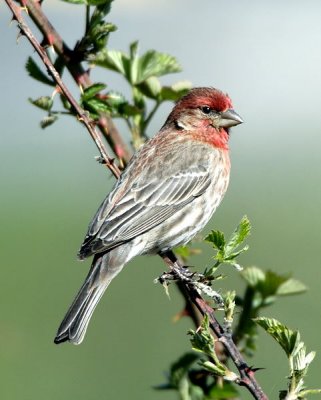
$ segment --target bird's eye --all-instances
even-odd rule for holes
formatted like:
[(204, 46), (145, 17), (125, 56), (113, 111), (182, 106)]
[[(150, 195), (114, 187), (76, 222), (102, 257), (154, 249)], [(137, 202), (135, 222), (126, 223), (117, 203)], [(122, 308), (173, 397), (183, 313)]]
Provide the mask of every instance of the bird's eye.
[(210, 114), (211, 110), (212, 111), (210, 107), (208, 106), (202, 106), (201, 109), (204, 114)]

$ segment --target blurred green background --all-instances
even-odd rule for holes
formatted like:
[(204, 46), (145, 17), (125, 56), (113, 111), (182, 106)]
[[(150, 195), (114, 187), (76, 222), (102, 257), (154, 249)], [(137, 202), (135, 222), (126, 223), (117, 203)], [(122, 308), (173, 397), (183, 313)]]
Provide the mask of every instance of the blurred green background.
[[(25, 60), (34, 52), (23, 37), (16, 46), (16, 24), (9, 25), (10, 15), (3, 1), (0, 5), (1, 77), (0, 116), (1, 120), (0, 153), (1, 210), (0, 215), (1, 269), (0, 312), (0, 399), (9, 399), (175, 399), (177, 394), (155, 392), (151, 386), (164, 382), (167, 368), (190, 345), (186, 332), (191, 325), (188, 319), (173, 323), (173, 317), (182, 307), (181, 299), (172, 287), (170, 302), (161, 287), (154, 285), (153, 280), (165, 268), (158, 257), (141, 257), (132, 262), (113, 283), (95, 313), (84, 344), (77, 347), (67, 344), (55, 347), (53, 340), (57, 327), (86, 274), (90, 262), (78, 263), (75, 256), (91, 218), (114, 181), (94, 159), (97, 151), (84, 128), (70, 118), (63, 118), (43, 132), (38, 125), (43, 113), (27, 102), (27, 98), (51, 94), (50, 89), (31, 80), (24, 70)], [(309, 287), (308, 294), (282, 299), (265, 313), (300, 331), (308, 349), (318, 351), (307, 381), (310, 386), (320, 386), (321, 352), (320, 338), (321, 296), (320, 291), (321, 159), (321, 3), (317, 1), (246, 1), (138, 0), (115, 0), (110, 18), (120, 29), (110, 37), (110, 47), (126, 50), (130, 41), (139, 39), (142, 51), (152, 48), (178, 56), (184, 71), (165, 80), (166, 84), (188, 78), (195, 86), (210, 85), (228, 92), (245, 123), (231, 132), (232, 180), (225, 200), (204, 233), (215, 227), (229, 233), (245, 213), (254, 224), (249, 251), (241, 260), (244, 265), (255, 265), (282, 273), (291, 272)], [(270, 398), (277, 398), (278, 390), (286, 386), (287, 360), (272, 339), (261, 334), (256, 355), (248, 364), (266, 368), (256, 376)], [(83, 31), (84, 13), (82, 8), (51, 0), (43, 5), (50, 19), (71, 46)], [(128, 88), (113, 73), (96, 69), (93, 73), (93, 80), (106, 82), (111, 86), (128, 94)], [(226, 268), (229, 279), (221, 281), (219, 289), (235, 287), (242, 291), (243, 287), (234, 270)], [(162, 124), (172, 105), (161, 108), (150, 127), (149, 134), (153, 135)], [(210, 263), (210, 248), (204, 247), (203, 255), (193, 258), (192, 263), (202, 268)], [(78, 89), (67, 79), (76, 95)], [(244, 389), (242, 399), (249, 398)]]

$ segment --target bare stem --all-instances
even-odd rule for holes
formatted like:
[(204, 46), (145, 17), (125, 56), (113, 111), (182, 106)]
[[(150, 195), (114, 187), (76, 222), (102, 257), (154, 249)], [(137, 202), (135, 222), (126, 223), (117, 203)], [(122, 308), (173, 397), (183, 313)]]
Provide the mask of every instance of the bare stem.
[(145, 131), (151, 120), (154, 116), (160, 105), (160, 102), (157, 101), (154, 106), (153, 108), (146, 119), (144, 125), (144, 131)]

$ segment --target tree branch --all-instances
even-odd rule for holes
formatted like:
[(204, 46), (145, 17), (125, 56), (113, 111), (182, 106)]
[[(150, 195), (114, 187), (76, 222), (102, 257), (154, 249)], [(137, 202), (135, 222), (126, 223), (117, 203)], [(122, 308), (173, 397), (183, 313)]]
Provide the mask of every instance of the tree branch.
[(112, 158), (108, 154), (102, 141), (100, 136), (95, 128), (95, 123), (79, 105), (70, 92), (62, 80), (59, 74), (53, 65), (42, 46), (40, 44), (24, 21), (21, 14), (21, 8), (12, 0), (5, 0), (8, 6), (12, 12), (15, 20), (17, 21), (22, 34), (26, 36), (40, 57), (47, 68), (48, 72), (57, 83), (60, 89), (71, 105), (77, 115), (79, 120), (85, 125), (96, 145), (101, 155), (103, 162), (110, 170), (116, 178), (120, 178), (120, 171)]
[[(41, 3), (35, 0), (19, 0), (20, 4), (28, 10), (28, 14), (43, 35), (45, 44), (53, 47), (58, 55), (62, 58), (66, 67), (77, 84), (85, 88), (91, 86), (92, 84), (89, 74), (82, 66), (77, 53), (69, 48), (43, 12), (41, 7)], [(97, 125), (105, 138), (117, 157), (120, 159), (121, 165), (124, 165), (128, 162), (132, 155), (131, 151), (130, 151), (119, 133), (112, 120), (107, 114), (98, 121)]]
[(241, 377), (236, 383), (247, 388), (256, 400), (268, 400), (268, 398), (259, 385), (254, 376), (255, 371), (256, 370), (247, 365), (241, 353), (234, 342), (230, 331), (224, 328), (218, 321), (215, 315), (213, 308), (209, 306), (201, 296), (192, 281), (182, 279), (182, 275), (181, 271), (185, 269), (171, 251), (162, 255), (165, 262), (171, 269), (173, 275), (178, 279), (180, 284), (182, 285), (190, 300), (197, 308), (203, 316), (208, 314), (210, 327), (218, 341), (223, 345), (226, 352), (237, 368)]

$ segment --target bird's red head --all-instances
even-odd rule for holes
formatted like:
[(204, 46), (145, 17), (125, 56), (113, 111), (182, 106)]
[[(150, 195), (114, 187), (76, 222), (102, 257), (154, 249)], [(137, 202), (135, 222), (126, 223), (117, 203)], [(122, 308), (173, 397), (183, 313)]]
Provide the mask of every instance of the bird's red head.
[(216, 89), (212, 88), (200, 87), (191, 90), (177, 102), (169, 116), (163, 128), (175, 127), (177, 131), (193, 134), (194, 138), (200, 140), (208, 142), (215, 146), (227, 149), (228, 133), (228, 128), (234, 126), (243, 122), (241, 118), (233, 109), (232, 102), (228, 95)]
[(225, 94), (219, 90), (212, 88), (202, 87), (192, 89), (184, 96), (180, 99), (174, 109), (178, 112), (184, 109), (195, 109), (207, 106), (213, 110), (220, 112), (225, 111), (228, 109), (233, 108), (231, 100), (227, 94)]

